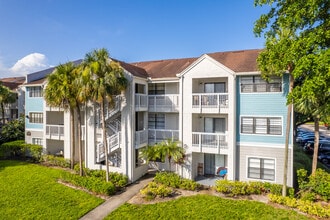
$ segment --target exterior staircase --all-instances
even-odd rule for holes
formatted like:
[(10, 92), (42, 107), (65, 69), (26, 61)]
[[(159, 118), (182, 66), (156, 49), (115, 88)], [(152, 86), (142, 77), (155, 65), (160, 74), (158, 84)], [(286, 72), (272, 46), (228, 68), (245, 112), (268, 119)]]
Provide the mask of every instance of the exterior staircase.
[[(121, 98), (122, 97), (118, 96), (115, 99), (115, 105), (111, 108), (106, 107), (105, 110), (105, 120), (107, 129), (107, 133), (108, 137), (107, 136), (108, 153), (110, 154), (120, 148), (121, 138)], [(100, 139), (96, 147), (96, 162), (99, 163), (105, 161), (105, 150), (103, 142), (103, 139)]]

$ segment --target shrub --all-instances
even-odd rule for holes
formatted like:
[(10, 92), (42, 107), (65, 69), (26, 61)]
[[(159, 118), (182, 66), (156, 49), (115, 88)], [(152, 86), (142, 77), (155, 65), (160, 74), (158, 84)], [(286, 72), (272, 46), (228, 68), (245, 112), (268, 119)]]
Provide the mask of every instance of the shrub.
[(323, 218), (329, 218), (330, 216), (330, 205), (323, 206), (319, 203), (314, 203), (310, 201), (304, 200), (298, 200), (294, 198), (284, 197), (279, 195), (269, 194), (268, 196), (271, 202), (272, 202), (284, 205), (292, 208), (296, 208), (305, 213)]
[[(216, 191), (226, 194), (229, 196), (247, 195), (254, 194), (258, 194), (269, 193), (269, 192), (276, 195), (281, 195), (282, 193), (282, 185), (278, 184), (275, 184), (267, 182), (259, 182), (255, 181), (247, 182), (236, 181), (226, 180), (218, 180), (215, 187)], [(288, 187), (288, 191), (291, 195), (293, 191), (294, 193), (293, 189)]]
[(51, 155), (43, 155), (41, 159), (41, 161), (48, 165), (53, 166), (57, 166), (65, 168), (69, 168), (70, 166), (70, 160), (66, 159), (62, 157)]
[(128, 178), (127, 176), (117, 172), (110, 172), (109, 175), (109, 180), (114, 183), (115, 186), (120, 188), (126, 186), (128, 182)]
[[(109, 181), (111, 181), (117, 188), (121, 188), (127, 185), (128, 181), (128, 177), (127, 176), (117, 172), (109, 172)], [(106, 171), (104, 170), (94, 170), (86, 168), (83, 162), (83, 173), (88, 177), (93, 177), (98, 178), (103, 181), (107, 180), (106, 179)], [(79, 172), (79, 164), (77, 164), (74, 166), (74, 170), (77, 175)]]
[(96, 177), (84, 177), (66, 172), (64, 172), (61, 176), (62, 181), (70, 183), (79, 187), (82, 187), (90, 191), (97, 193), (97, 194), (112, 195), (114, 194), (116, 190), (114, 184), (111, 182), (106, 182)]
[(16, 140), (18, 141), (14, 141), (3, 143), (0, 147), (0, 156), (1, 154), (3, 158), (23, 157), (25, 156), (26, 149), (26, 145), (24, 140)]
[(39, 161), (41, 160), (42, 152), (42, 148), (43, 150), (42, 146), (33, 144), (26, 144), (26, 147), (27, 153), (30, 157), (31, 156), (34, 161)]
[(181, 177), (177, 174), (172, 172), (158, 172), (155, 177), (154, 180), (156, 183), (160, 183), (170, 187), (177, 188), (186, 189), (184, 190), (189, 190), (193, 191), (198, 189), (202, 186), (201, 185), (192, 180), (186, 179)]
[(151, 200), (157, 197), (157, 196), (162, 197), (167, 197), (173, 193), (173, 191), (170, 187), (166, 186), (163, 184), (154, 182), (150, 182), (144, 189), (140, 190), (140, 193), (145, 196), (143, 197), (147, 200)]
[(321, 169), (317, 169), (314, 175), (309, 175), (311, 176), (307, 177), (307, 171), (305, 170), (298, 170), (297, 173), (298, 180), (299, 186), (299, 194), (301, 199), (304, 200), (312, 201), (321, 200), (328, 202), (330, 198), (330, 174), (325, 171)]

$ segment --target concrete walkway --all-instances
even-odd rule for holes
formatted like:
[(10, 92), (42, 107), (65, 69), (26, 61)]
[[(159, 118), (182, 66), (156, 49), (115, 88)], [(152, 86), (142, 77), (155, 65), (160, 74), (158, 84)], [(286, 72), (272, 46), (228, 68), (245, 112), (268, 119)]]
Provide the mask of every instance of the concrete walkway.
[(99, 206), (92, 210), (80, 219), (81, 220), (102, 220), (113, 211), (120, 206), (129, 200), (134, 196), (144, 187), (150, 182), (153, 180), (154, 175), (146, 175), (148, 176), (144, 177), (140, 180), (133, 183), (126, 188), (125, 192), (113, 196), (107, 200)]

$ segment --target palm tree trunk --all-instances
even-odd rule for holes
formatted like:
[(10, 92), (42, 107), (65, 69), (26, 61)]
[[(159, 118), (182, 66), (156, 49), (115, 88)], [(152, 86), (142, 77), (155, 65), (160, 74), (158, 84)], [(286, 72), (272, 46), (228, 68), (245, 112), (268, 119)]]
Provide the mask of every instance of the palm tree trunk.
[[(287, 112), (286, 131), (285, 143), (284, 158), (284, 162), (283, 179), (282, 196), (286, 197), (287, 185), (288, 167), (288, 159), (289, 145), (290, 135), (291, 121), (293, 104), (289, 104), (287, 108)], [(292, 91), (294, 82), (292, 74), (290, 74), (289, 77), (289, 92), (291, 92)]]
[(2, 118), (2, 122), (4, 126), (5, 123), (5, 118), (4, 105), (5, 104), (1, 103), (1, 108)]
[(80, 176), (83, 176), (83, 156), (81, 140), (81, 114), (79, 104), (78, 104), (76, 109), (77, 113), (77, 135), (78, 143), (79, 159), (79, 164), (80, 170), (79, 172)]
[(313, 155), (312, 170), (312, 175), (314, 175), (317, 168), (317, 161), (319, 146), (319, 116), (316, 116), (314, 120), (314, 128), (315, 132), (314, 136), (315, 134), (314, 141), (314, 151)]
[(71, 132), (70, 147), (70, 168), (73, 169), (74, 169), (74, 162), (75, 152), (74, 154), (75, 148), (75, 143), (74, 136), (75, 138), (74, 131), (75, 133), (74, 124), (74, 111), (71, 107), (70, 110), (70, 128)]
[(106, 167), (106, 182), (110, 181), (109, 180), (109, 169), (108, 150), (108, 146), (106, 136), (105, 118), (104, 113), (104, 107), (105, 103), (104, 102), (104, 97), (101, 102), (100, 108), (102, 124), (103, 143), (105, 153)]

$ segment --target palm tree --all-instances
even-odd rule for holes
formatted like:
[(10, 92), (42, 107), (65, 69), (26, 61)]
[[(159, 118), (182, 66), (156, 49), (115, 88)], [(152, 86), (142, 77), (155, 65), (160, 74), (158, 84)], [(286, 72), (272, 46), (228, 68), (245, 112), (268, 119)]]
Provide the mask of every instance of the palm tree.
[(165, 161), (165, 158), (167, 158), (169, 163), (169, 171), (171, 171), (171, 160), (173, 159), (174, 162), (178, 163), (183, 159), (185, 155), (184, 150), (183, 148), (179, 146), (179, 142), (178, 141), (174, 141), (170, 139), (168, 139), (158, 144), (161, 156), (162, 156), (162, 161)]
[(5, 124), (5, 111), (4, 106), (7, 104), (14, 103), (16, 100), (16, 94), (13, 92), (7, 87), (2, 85), (0, 81), (0, 102), (2, 117), (2, 123)]
[(162, 153), (160, 149), (160, 146), (156, 145), (152, 146), (147, 146), (143, 148), (141, 148), (139, 158), (141, 158), (145, 160), (147, 164), (153, 164), (151, 165), (159, 171), (158, 164), (157, 166), (157, 161), (161, 161), (162, 155)]
[(91, 79), (86, 86), (87, 95), (93, 101), (99, 104), (100, 107), (103, 139), (103, 145), (105, 150), (106, 170), (106, 179), (108, 182), (109, 171), (108, 150), (108, 146), (106, 136), (106, 131), (104, 111), (106, 103), (113, 106), (114, 104), (114, 96), (121, 94), (121, 92), (125, 90), (127, 85), (127, 81), (123, 74), (123, 70), (118, 63), (111, 60), (108, 51), (104, 48), (96, 50), (86, 54), (83, 64), (85, 68), (84, 73), (85, 78)]
[[(77, 102), (77, 96), (79, 93), (79, 88), (76, 86), (74, 86), (74, 83), (77, 78), (76, 68), (72, 61), (68, 63), (59, 65), (55, 69), (52, 74), (48, 75), (47, 80), (47, 86), (45, 90), (44, 97), (46, 101), (49, 106), (60, 107), (66, 111), (70, 111), (71, 137), (71, 141), (70, 145), (71, 149), (71, 156), (70, 154), (71, 162), (71, 169), (73, 169), (74, 163), (74, 155), (75, 155), (74, 151), (75, 147), (74, 124), (75, 122), (74, 117), (76, 110), (79, 106)], [(81, 142), (78, 138), (78, 148), (81, 149)], [(82, 175), (82, 167), (80, 167), (80, 175)]]

